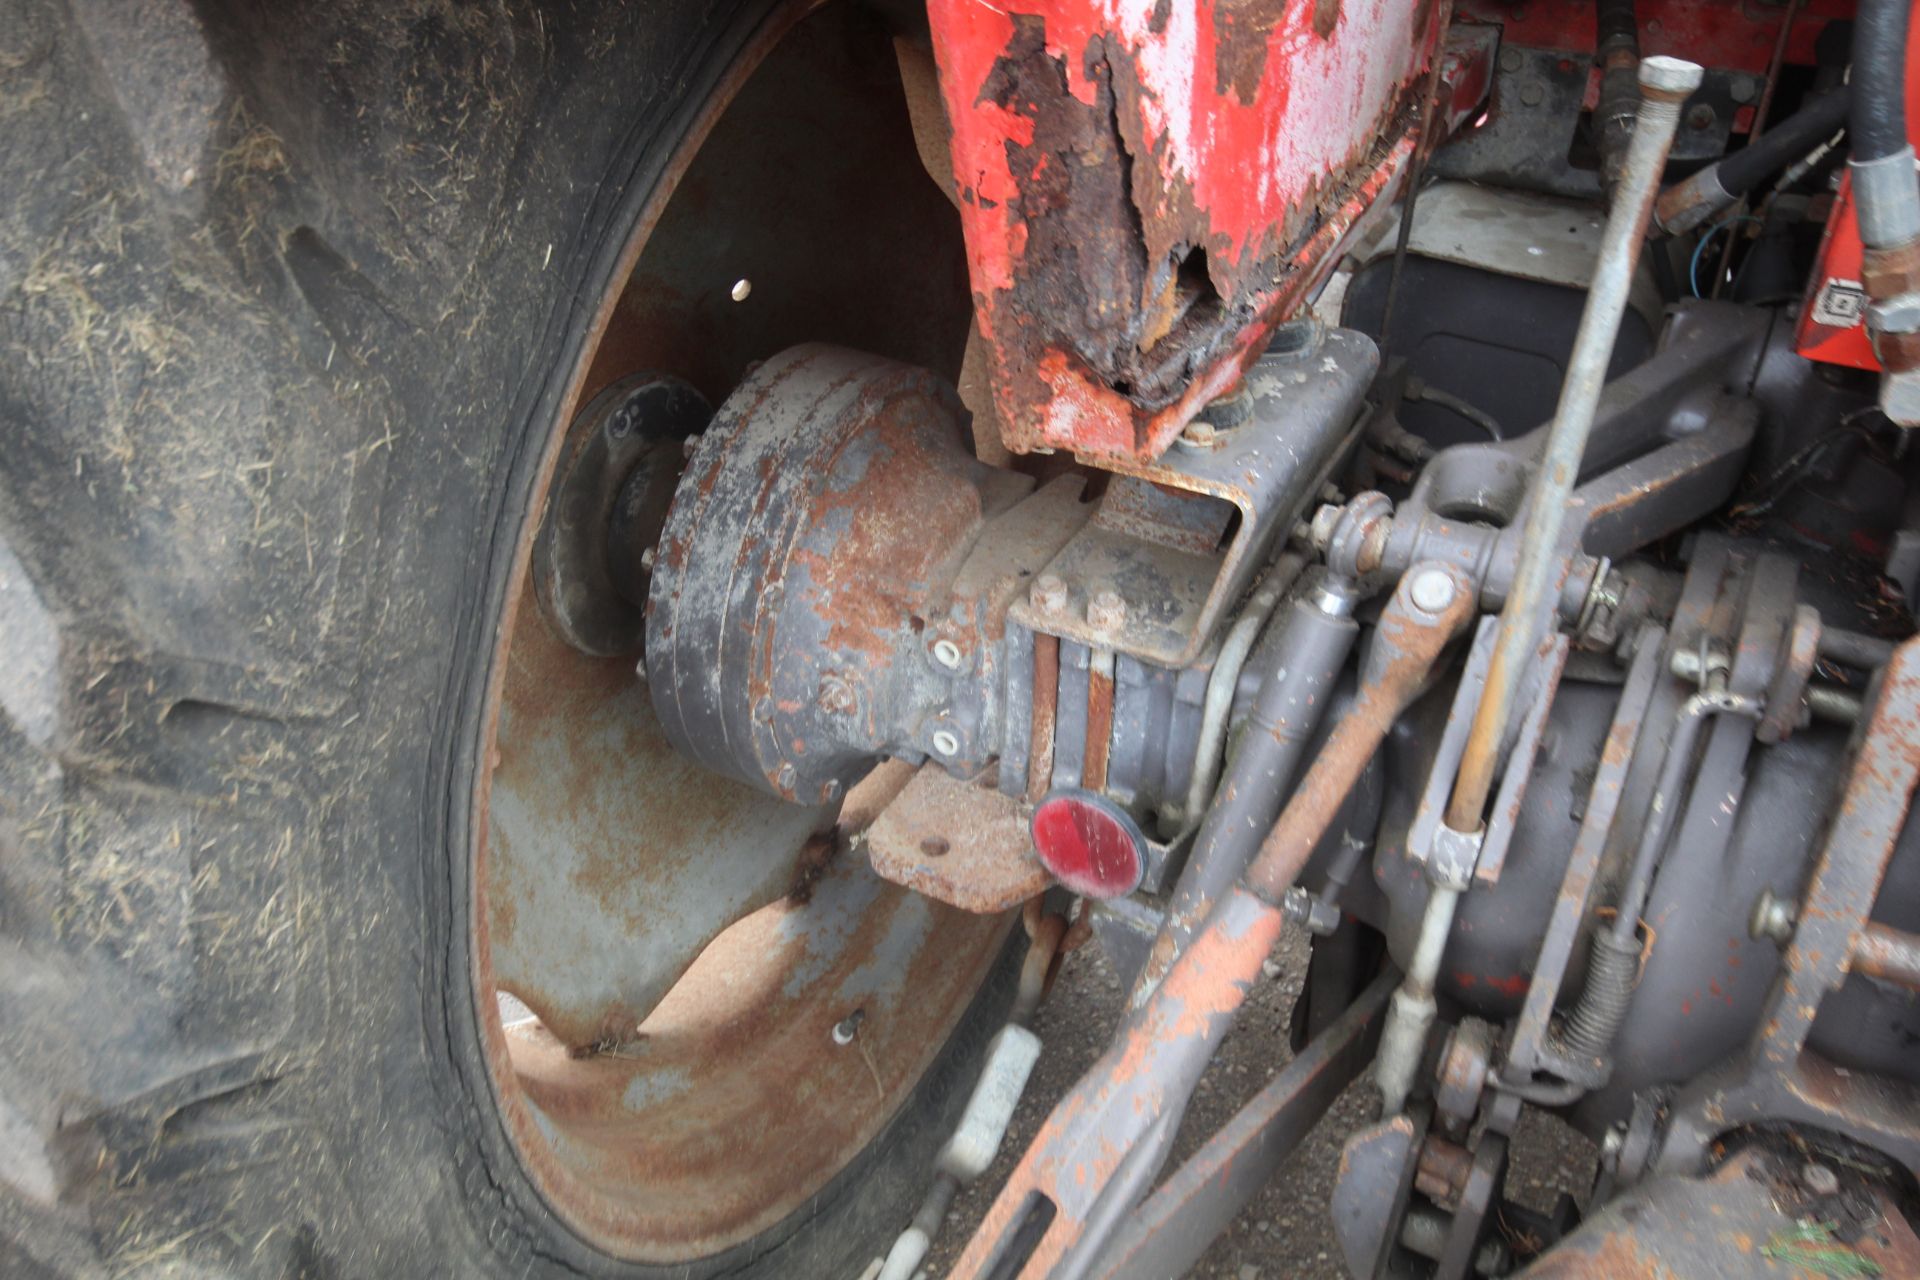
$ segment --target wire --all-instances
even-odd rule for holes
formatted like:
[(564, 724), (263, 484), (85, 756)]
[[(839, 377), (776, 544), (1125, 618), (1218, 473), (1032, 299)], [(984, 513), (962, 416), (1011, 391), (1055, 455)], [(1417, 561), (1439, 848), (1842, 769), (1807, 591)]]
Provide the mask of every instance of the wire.
[[(1695, 298), (1703, 298), (1698, 279), (1698, 270), (1703, 252), (1717, 232), (1730, 229), (1733, 225), (1743, 222), (1759, 222), (1760, 219), (1752, 215), (1743, 214), (1728, 218), (1714, 224), (1703, 233), (1690, 257), (1688, 278), (1692, 293)], [(1730, 240), (1728, 253), (1732, 249)]]
[(1426, 384), (1418, 379), (1410, 379), (1405, 391), (1405, 398), (1411, 401), (1432, 403), (1451, 412), (1482, 430), (1496, 443), (1505, 439), (1504, 433), (1496, 419), (1464, 399)]

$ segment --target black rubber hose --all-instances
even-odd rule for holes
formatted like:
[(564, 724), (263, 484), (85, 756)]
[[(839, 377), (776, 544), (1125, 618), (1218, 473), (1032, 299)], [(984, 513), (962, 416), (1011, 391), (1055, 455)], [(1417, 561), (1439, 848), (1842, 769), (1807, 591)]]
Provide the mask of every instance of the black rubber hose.
[(1737, 197), (1802, 158), (1839, 130), (1848, 118), (1853, 95), (1847, 86), (1812, 100), (1797, 113), (1766, 131), (1759, 139), (1718, 163), (1718, 181), (1728, 195)]
[(1634, 0), (1598, 0), (1596, 5), (1597, 35), (1597, 50), (1603, 57), (1613, 42), (1620, 42), (1637, 53), (1637, 26)]
[(1596, 0), (1596, 16), (1598, 31), (1596, 53), (1602, 69), (1601, 90), (1593, 118), (1604, 183), (1610, 190), (1620, 177), (1640, 98), (1637, 76), (1639, 53), (1634, 0)]
[(1904, 79), (1909, 13), (1908, 0), (1860, 0), (1854, 21), (1852, 48), (1851, 106), (1849, 126), (1853, 160), (1861, 164), (1889, 157), (1908, 145)]

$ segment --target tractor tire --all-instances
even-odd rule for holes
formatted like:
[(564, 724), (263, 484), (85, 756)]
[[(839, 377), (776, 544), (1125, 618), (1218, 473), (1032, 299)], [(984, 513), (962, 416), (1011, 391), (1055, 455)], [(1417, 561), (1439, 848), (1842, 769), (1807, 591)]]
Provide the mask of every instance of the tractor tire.
[(608, 1247), (543, 1196), (505, 1123), (485, 1051), (493, 998), (473, 981), (472, 851), (495, 669), (556, 439), (637, 236), (707, 105), (805, 9), (759, 2), (536, 7), (421, 0), (278, 6), (13, 0), (0, 24), (0, 575), (0, 1275), (855, 1277), (909, 1219), (1010, 995), (1014, 948), (1000, 948), (938, 1051), (860, 1152), (781, 1220), (699, 1257)]

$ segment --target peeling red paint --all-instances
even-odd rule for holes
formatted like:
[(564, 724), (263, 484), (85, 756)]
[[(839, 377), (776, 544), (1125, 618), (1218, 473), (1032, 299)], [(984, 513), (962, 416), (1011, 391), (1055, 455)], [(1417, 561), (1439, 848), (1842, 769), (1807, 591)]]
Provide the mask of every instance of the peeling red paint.
[[(1224, 0), (1172, 6), (1137, 0), (929, 0), (933, 42), (952, 133), (951, 154), (980, 328), (993, 354), (994, 396), (1011, 449), (1069, 448), (1086, 458), (1150, 458), (1162, 451), (1200, 406), (1232, 385), (1274, 324), (1298, 308), (1344, 235), (1399, 174), (1419, 127), (1413, 101), (1441, 34), (1435, 0), (1343, 0), (1309, 4)], [(1462, 116), (1461, 93), (1482, 96), (1489, 77), (1483, 61), (1449, 59), (1443, 123)]]

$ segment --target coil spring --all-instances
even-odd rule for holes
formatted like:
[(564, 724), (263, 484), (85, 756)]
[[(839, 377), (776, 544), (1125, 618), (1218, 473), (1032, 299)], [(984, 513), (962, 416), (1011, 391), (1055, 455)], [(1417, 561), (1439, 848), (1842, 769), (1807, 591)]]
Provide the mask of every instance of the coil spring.
[(1557, 1038), (1561, 1049), (1567, 1057), (1581, 1059), (1606, 1057), (1614, 1038), (1625, 1017), (1638, 978), (1640, 949), (1637, 943), (1621, 944), (1610, 931), (1603, 930), (1594, 934), (1586, 983), (1579, 1001), (1564, 1021)]

